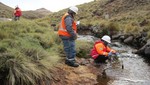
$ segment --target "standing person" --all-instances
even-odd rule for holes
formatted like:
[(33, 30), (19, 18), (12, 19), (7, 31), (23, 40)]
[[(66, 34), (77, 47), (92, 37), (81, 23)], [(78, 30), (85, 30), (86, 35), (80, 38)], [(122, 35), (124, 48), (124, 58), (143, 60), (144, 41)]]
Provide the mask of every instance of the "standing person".
[(14, 11), (14, 17), (15, 15), (14, 19), (15, 21), (19, 20), (21, 15), (22, 15), (22, 13), (21, 9), (17, 6)]
[(66, 56), (65, 64), (66, 64), (73, 67), (78, 67), (79, 65), (75, 60), (76, 54), (75, 45), (75, 41), (77, 38), (77, 30), (76, 21), (75, 23), (74, 18), (78, 11), (78, 8), (75, 6), (73, 6), (69, 8), (67, 13), (64, 14), (61, 20), (61, 22), (59, 28), (58, 33), (63, 42), (64, 49)]
[(109, 47), (108, 46), (109, 43), (111, 43), (111, 39), (108, 35), (104, 35), (101, 39), (101, 40), (96, 41), (94, 45), (92, 50), (91, 51), (91, 55), (94, 60), (94, 61), (96, 64), (101, 63), (106, 63), (106, 61), (108, 58), (108, 57), (112, 56), (113, 52), (114, 54), (117, 52)]

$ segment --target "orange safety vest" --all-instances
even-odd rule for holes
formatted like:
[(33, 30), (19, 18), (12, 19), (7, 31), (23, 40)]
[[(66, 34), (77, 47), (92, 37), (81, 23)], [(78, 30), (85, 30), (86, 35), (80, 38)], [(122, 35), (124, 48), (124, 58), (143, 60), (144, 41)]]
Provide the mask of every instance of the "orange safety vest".
[[(58, 32), (59, 35), (70, 37), (71, 36), (66, 29), (65, 21), (65, 17), (69, 15), (67, 12), (65, 15), (64, 13), (64, 15), (61, 20), (61, 21)], [(73, 20), (72, 27), (75, 33), (77, 32), (77, 28), (75, 20), (74, 22)]]
[(99, 40), (97, 41), (96, 41), (92, 50), (91, 49), (91, 54), (92, 58), (96, 59), (99, 55), (109, 56), (108, 55), (108, 54), (111, 50), (114, 54), (116, 51), (112, 49), (111, 49), (107, 46), (105, 46), (103, 42)]

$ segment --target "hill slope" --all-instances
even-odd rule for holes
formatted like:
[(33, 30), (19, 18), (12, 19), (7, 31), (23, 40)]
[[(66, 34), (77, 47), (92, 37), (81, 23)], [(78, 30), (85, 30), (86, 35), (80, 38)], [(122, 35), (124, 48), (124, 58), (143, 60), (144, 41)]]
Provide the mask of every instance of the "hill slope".
[(11, 18), (13, 15), (13, 11), (14, 9), (8, 6), (7, 6), (4, 4), (0, 2), (0, 17), (9, 18)]
[[(145, 15), (149, 13), (150, 12), (149, 10), (150, 4), (150, 0), (95, 0), (95, 1), (79, 5), (78, 4), (79, 10), (79, 12), (77, 16), (78, 16), (77, 19), (82, 20), (90, 21), (92, 22), (96, 20), (94, 19), (98, 20), (102, 19), (104, 15), (108, 13), (111, 17), (113, 17), (117, 16), (121, 14), (123, 17), (125, 12), (125, 14), (129, 13), (133, 13), (133, 17), (137, 12), (139, 12), (143, 11), (145, 13), (141, 15)], [(65, 8), (64, 10), (62, 10), (56, 13), (54, 13), (51, 15), (49, 16), (52, 18), (57, 18), (54, 20), (56, 20), (61, 17), (66, 10)]]
[(41, 18), (48, 15), (52, 13), (52, 12), (44, 8), (40, 8), (40, 9), (28, 11), (23, 11), (23, 17), (29, 19), (34, 19)]
[[(100, 27), (112, 29), (111, 28), (117, 27), (118, 30), (119, 28), (122, 32), (129, 33), (137, 33), (142, 30), (145, 29), (148, 31), (149, 37), (150, 35), (150, 14), (150, 0), (95, 0), (95, 1), (83, 4), (76, 6), (79, 8), (79, 12), (77, 16), (76, 15), (76, 20), (80, 20), (82, 25), (89, 26), (93, 26), (98, 25)], [(65, 9), (55, 13), (54, 13), (49, 16), (52, 24), (54, 23), (58, 25), (59, 21), (60, 23), (61, 16), (65, 13), (67, 9)], [(145, 24), (141, 26), (142, 21), (143, 22), (147, 22)]]
[[(23, 17), (24, 18), (31, 19), (35, 19), (47, 16), (48, 14), (52, 13), (52, 12), (44, 8), (40, 8), (40, 9), (29, 11), (23, 11), (22, 15), (23, 14), (22, 18)], [(0, 17), (5, 18), (12, 18), (13, 17), (13, 13), (14, 9), (0, 2)]]

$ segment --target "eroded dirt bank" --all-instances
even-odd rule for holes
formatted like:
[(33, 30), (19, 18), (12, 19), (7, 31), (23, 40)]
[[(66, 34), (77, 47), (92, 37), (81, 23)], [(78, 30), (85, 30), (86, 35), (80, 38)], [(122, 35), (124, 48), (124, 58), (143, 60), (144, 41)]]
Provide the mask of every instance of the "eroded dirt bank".
[[(101, 72), (102, 74), (102, 69), (101, 69), (97, 66), (95, 66), (92, 62), (84, 63), (86, 64), (81, 63), (82, 61), (82, 59), (78, 59), (78, 61), (80, 64), (80, 66), (76, 68), (65, 65), (63, 62), (58, 64), (56, 67), (55, 72), (53, 75), (53, 79), (54, 78), (52, 82), (53, 82), (52, 85), (96, 85), (98, 83), (97, 80), (97, 76), (100, 75), (98, 76), (102, 75)], [(86, 60), (84, 61), (90, 61), (88, 60), (90, 59)]]

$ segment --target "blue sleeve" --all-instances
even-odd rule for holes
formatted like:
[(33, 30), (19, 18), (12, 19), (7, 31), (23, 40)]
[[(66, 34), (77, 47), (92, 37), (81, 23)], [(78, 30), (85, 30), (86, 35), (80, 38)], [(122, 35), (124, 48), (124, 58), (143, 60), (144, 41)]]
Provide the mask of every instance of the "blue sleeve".
[(73, 19), (69, 16), (68, 15), (65, 19), (66, 29), (69, 33), (70, 35), (71, 33), (71, 37), (74, 38), (76, 35), (72, 27)]

